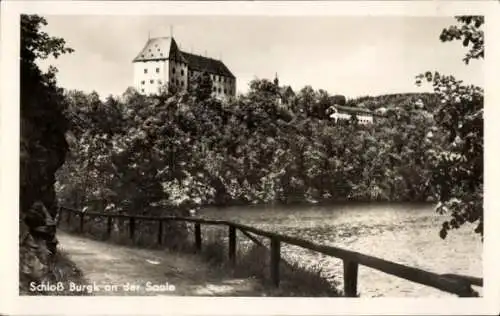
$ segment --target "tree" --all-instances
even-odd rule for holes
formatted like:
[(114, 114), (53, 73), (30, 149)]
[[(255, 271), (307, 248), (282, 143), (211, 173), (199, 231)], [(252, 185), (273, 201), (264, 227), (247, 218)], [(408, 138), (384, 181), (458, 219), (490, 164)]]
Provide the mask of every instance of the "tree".
[[(444, 239), (450, 229), (457, 229), (467, 222), (477, 224), (475, 232), (483, 236), (483, 133), (483, 104), (484, 92), (482, 88), (471, 85), (464, 85), (462, 81), (456, 79), (452, 76), (446, 76), (436, 72), (429, 72), (417, 76), (417, 84), (421, 84), (423, 79), (432, 82), (435, 92), (439, 97), (441, 101), (434, 114), (436, 122), (447, 135), (448, 141), (448, 146), (442, 150), (433, 153), (434, 171), (432, 181), (439, 199), (437, 211), (442, 214), (447, 213), (451, 214), (451, 219), (444, 222), (440, 231), (440, 236)], [(484, 37), (481, 27), (485, 21), (483, 16), (462, 16), (455, 18), (462, 26), (452, 26), (442, 31), (440, 38), (442, 42), (457, 40), (462, 40), (463, 46), (469, 49), (465, 56), (464, 61), (467, 65), (472, 59), (482, 59), (484, 55)]]
[(198, 101), (204, 101), (210, 98), (212, 93), (212, 88), (213, 84), (212, 80), (210, 76), (206, 71), (202, 73), (197, 73), (194, 77), (189, 79), (190, 80), (189, 87), (190, 92), (195, 95), (195, 96)]
[(335, 95), (330, 98), (330, 101), (332, 104), (339, 105), (343, 106), (346, 105), (346, 97), (342, 95)]
[[(20, 140), (20, 238), (20, 272), (21, 284), (31, 280), (36, 280), (49, 274), (48, 261), (51, 256), (49, 252), (54, 253), (56, 249), (55, 234), (55, 221), (57, 214), (57, 204), (54, 191), (55, 173), (64, 162), (68, 148), (65, 137), (65, 133), (68, 127), (68, 122), (63, 114), (63, 109), (66, 107), (62, 90), (57, 85), (55, 76), (57, 71), (54, 67), (50, 67), (47, 73), (43, 73), (35, 62), (39, 59), (45, 59), (52, 55), (55, 59), (62, 54), (74, 51), (66, 47), (63, 39), (50, 36), (40, 29), (48, 23), (44, 18), (34, 15), (21, 15), (20, 88), (20, 119), (21, 123)], [(37, 271), (39, 267), (44, 267), (44, 272)]]

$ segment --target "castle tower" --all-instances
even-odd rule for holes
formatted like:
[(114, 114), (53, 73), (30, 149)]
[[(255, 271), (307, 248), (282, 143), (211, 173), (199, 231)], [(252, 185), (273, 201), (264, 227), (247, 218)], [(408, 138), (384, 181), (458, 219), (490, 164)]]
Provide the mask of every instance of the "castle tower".
[(180, 88), (187, 87), (187, 64), (175, 40), (171, 37), (159, 37), (157, 38), (149, 38), (146, 44), (133, 61), (134, 73), (134, 86), (141, 94), (154, 94), (159, 92), (162, 87), (169, 86), (175, 86)]

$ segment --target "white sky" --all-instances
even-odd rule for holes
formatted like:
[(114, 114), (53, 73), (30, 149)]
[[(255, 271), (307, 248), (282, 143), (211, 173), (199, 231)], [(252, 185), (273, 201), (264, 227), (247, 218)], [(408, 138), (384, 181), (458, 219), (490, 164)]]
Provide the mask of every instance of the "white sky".
[(482, 61), (473, 61), (467, 66), (461, 61), (466, 51), (459, 43), (443, 43), (438, 39), (442, 29), (456, 22), (452, 17), (422, 17), (316, 16), (312, 17), (200, 16), (88, 16), (46, 16), (48, 23), (46, 30), (51, 35), (65, 38), (69, 46), (75, 49), (74, 53), (49, 62), (59, 68), (58, 80), (62, 87), (87, 91), (96, 90), (102, 97), (112, 94), (122, 94), (133, 81), (132, 60), (142, 48), (151, 32), (151, 36), (169, 36), (172, 24), (175, 39), (182, 49), (216, 58), (221, 58), (237, 78), (237, 91), (247, 92), (249, 81), (256, 77), (272, 79), (277, 71), (281, 84), (289, 84), (296, 90), (308, 85), (316, 89), (322, 88), (333, 94), (343, 94), (349, 97), (390, 93), (425, 91), (430, 89), (415, 87), (415, 75), (428, 70), (435, 70), (454, 75), (468, 83), (483, 85)]

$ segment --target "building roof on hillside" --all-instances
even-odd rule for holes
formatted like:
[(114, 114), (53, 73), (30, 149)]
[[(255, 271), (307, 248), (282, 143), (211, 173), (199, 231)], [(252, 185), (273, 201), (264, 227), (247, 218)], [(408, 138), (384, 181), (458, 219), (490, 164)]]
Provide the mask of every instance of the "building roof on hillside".
[(291, 87), (289, 86), (284, 86), (279, 88), (279, 92), (281, 96), (288, 95), (295, 95), (295, 93)]
[(340, 111), (351, 113), (366, 114), (368, 114), (373, 115), (374, 113), (368, 109), (360, 107), (352, 107), (346, 106), (334, 105), (336, 109), (337, 108)]
[(235, 77), (222, 61), (184, 52), (179, 49), (175, 40), (170, 37), (159, 37), (155, 38), (150, 38), (138, 55), (134, 58), (133, 62), (137, 62), (159, 60), (164, 60), (168, 59), (183, 62), (188, 64), (189, 68), (199, 71), (205, 71), (209, 73), (235, 78)]
[(235, 77), (222, 61), (202, 56), (184, 52), (182, 54), (190, 68), (194, 70), (202, 72), (204, 71), (206, 72), (233, 78)]

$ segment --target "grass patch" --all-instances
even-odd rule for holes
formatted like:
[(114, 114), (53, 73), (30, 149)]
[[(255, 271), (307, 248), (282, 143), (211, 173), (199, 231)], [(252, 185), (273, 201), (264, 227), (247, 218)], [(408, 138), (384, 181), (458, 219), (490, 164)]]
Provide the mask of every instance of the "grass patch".
[(331, 297), (338, 297), (343, 296), (342, 291), (338, 290), (336, 282), (331, 282), (322, 276), (322, 271), (320, 266), (310, 266), (306, 268), (294, 262), (288, 262), (282, 257), (280, 263), (280, 284), (279, 288), (275, 288), (270, 281), (270, 251), (268, 247), (254, 244), (250, 241), (239, 238), (237, 244), (237, 249), (236, 264), (233, 266), (228, 259), (228, 247), (227, 234), (221, 230), (216, 230), (203, 239), (203, 244), (201, 255), (208, 263), (217, 268), (223, 270), (237, 278), (256, 278), (261, 282), (265, 290), (264, 296)]

